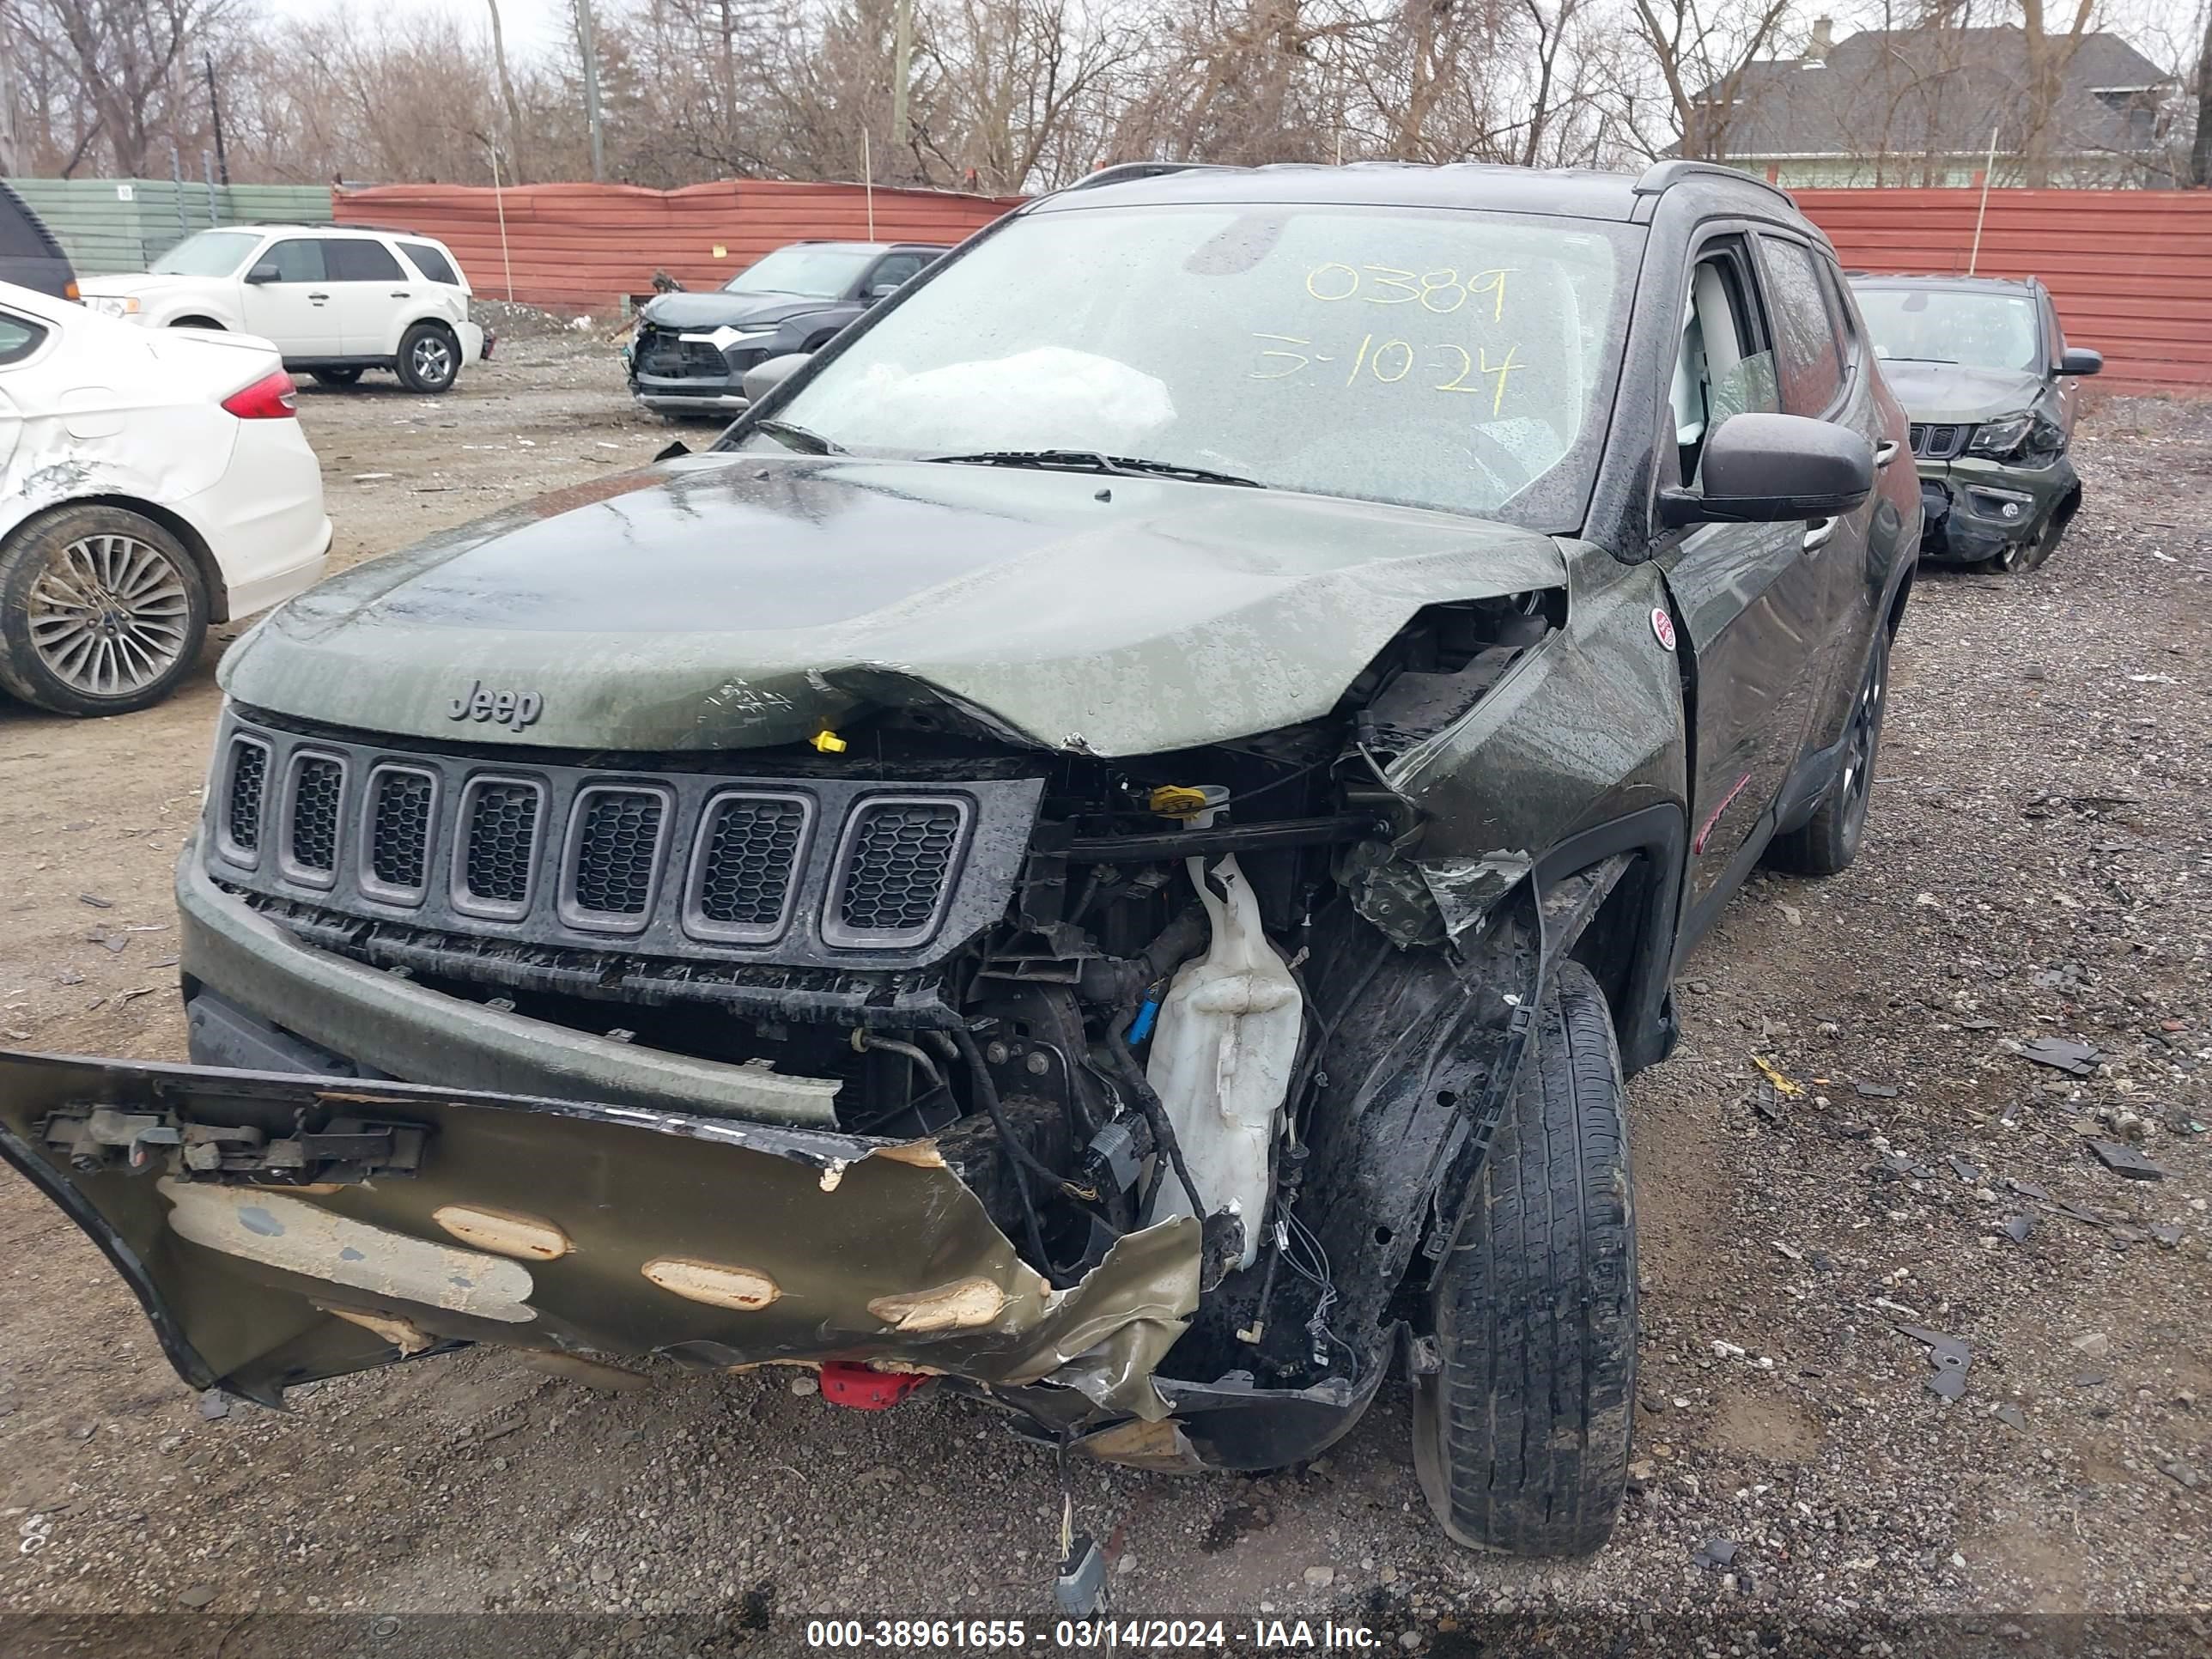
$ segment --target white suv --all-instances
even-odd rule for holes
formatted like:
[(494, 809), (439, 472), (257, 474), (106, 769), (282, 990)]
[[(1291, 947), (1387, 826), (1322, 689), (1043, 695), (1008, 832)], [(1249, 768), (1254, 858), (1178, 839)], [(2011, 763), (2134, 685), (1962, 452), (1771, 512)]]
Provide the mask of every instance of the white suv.
[(369, 368), (392, 370), (410, 391), (436, 394), (452, 387), (464, 362), (489, 356), (493, 337), (468, 318), (469, 285), (447, 247), (434, 240), (406, 233), (326, 226), (262, 225), (213, 228), (185, 238), (155, 260), (146, 275), (86, 278), (81, 284), (88, 307), (150, 326), (215, 328), (264, 337), (277, 347), (288, 369), (309, 373), (325, 386), (349, 386)]

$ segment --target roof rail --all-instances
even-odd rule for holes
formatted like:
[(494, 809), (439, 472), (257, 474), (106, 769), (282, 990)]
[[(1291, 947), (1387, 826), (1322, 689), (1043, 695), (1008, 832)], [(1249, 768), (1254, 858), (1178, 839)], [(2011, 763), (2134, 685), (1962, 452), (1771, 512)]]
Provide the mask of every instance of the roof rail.
[(1218, 167), (1219, 164), (1153, 161), (1114, 164), (1100, 168), (1066, 188), (1077, 190), (1209, 167)]
[(1639, 196), (1657, 196), (1687, 178), (1707, 177), (1753, 185), (1796, 205), (1793, 198), (1783, 187), (1753, 173), (1717, 162), (1682, 158), (1673, 158), (1655, 162), (1638, 179), (1632, 193)]

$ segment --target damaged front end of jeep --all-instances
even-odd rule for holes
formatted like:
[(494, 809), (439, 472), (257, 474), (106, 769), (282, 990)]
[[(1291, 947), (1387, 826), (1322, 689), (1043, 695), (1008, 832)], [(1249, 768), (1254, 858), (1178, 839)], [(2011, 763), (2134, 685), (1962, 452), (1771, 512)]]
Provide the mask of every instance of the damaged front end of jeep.
[[(927, 1379), (1004, 1405), (1027, 1431), (1140, 1467), (1261, 1468), (1312, 1456), (1350, 1428), (1395, 1365), (1423, 1366), (1419, 1304), (1517, 1067), (1551, 957), (1599, 939), (1621, 1006), (1656, 1006), (1664, 975), (1622, 943), (1674, 896), (1659, 865), (1625, 842), (1547, 874), (1536, 827), (1592, 812), (1609, 790), (1679, 791), (1679, 750), (1602, 714), (1625, 671), (1572, 635), (1565, 582), (1418, 607), (1322, 714), (1252, 736), (1111, 758), (1040, 740), (941, 689), (884, 672), (815, 676), (839, 711), (808, 739), (692, 754), (499, 749), (367, 734), (258, 708), (231, 690), (200, 835), (179, 868), (192, 1067), (0, 1055), (0, 1150), (92, 1236), (136, 1291), (183, 1378), (276, 1405), (293, 1384), (485, 1341), (590, 1370), (659, 1357), (711, 1371), (789, 1363), (880, 1381), (863, 1403), (883, 1403)], [(1540, 698), (1559, 724), (1547, 737), (1506, 716)]]

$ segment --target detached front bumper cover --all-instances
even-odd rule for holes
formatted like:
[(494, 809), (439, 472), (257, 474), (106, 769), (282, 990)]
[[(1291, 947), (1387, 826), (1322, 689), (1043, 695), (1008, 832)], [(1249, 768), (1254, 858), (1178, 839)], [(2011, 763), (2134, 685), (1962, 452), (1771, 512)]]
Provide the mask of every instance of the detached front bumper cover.
[(1069, 1429), (1162, 1420), (1172, 1409), (1151, 1375), (1198, 1305), (1199, 1228), (1185, 1217), (1126, 1236), (1079, 1284), (1056, 1292), (1027, 1265), (927, 1139), (898, 1142), (682, 1113), (434, 1088), (0, 1052), (0, 1153), (85, 1230), (131, 1287), (183, 1380), (277, 1406), (286, 1387), (477, 1341), (611, 1362), (660, 1353), (708, 1370), (836, 1359), (951, 1376), (990, 1395), (1038, 1383)]

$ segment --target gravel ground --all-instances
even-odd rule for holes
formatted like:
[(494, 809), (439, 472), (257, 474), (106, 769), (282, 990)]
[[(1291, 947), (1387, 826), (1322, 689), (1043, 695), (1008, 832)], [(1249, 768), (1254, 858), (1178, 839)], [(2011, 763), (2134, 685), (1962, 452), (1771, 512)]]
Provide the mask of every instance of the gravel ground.
[[(2212, 406), (2117, 398), (2095, 411), (2079, 441), (2088, 502), (2053, 565), (2027, 580), (1926, 572), (1905, 621), (1867, 849), (1842, 878), (1755, 882), (1687, 969), (1680, 1054), (1632, 1085), (1645, 1299), (1637, 1487), (1611, 1547), (1589, 1561), (1531, 1565), (1462, 1553), (1440, 1540), (1410, 1474), (1407, 1395), (1394, 1385), (1352, 1437), (1312, 1466), (1266, 1478), (1166, 1479), (1080, 1464), (1067, 1472), (1080, 1523), (1109, 1541), (1118, 1608), (1136, 1613), (1352, 1617), (1435, 1653), (1468, 1652), (1494, 1613), (1820, 1621), (1954, 1613), (1983, 1632), (2028, 1613), (2171, 1613), (2169, 1652), (2212, 1649), (2212, 1276), (2206, 1273), (2212, 1043)], [(87, 1242), (11, 1174), (0, 1180), (0, 1512), (21, 1540), (0, 1567), (0, 1612), (178, 1612), (210, 1654), (303, 1650), (258, 1613), (356, 1611), (351, 1635), (392, 1654), (424, 1626), (368, 1623), (378, 1615), (493, 1612), (607, 1615), (598, 1626), (507, 1624), (550, 1654), (659, 1640), (654, 1615), (714, 1613), (720, 1633), (667, 1651), (721, 1651), (764, 1624), (820, 1614), (1049, 1618), (1060, 1490), (1055, 1467), (973, 1405), (927, 1395), (884, 1415), (834, 1411), (786, 1372), (704, 1379), (666, 1368), (633, 1392), (603, 1395), (496, 1352), (473, 1352), (295, 1391), (295, 1410), (208, 1415), (167, 1369), (130, 1297)], [(167, 867), (192, 817), (216, 704), (212, 653), (182, 696), (142, 716), (77, 726), (0, 706), (0, 1031), (16, 1047), (181, 1060)], [(348, 564), (504, 502), (641, 462), (672, 435), (629, 407), (604, 344), (523, 340), (441, 400), (380, 386), (301, 397)], [(1960, 1399), (1931, 1392), (1930, 1351), (1900, 1325), (1956, 1336), (1972, 1351)], [(2105, 1059), (2077, 1079), (2019, 1056), (2039, 1036), (2087, 1040)], [(2125, 1182), (2090, 1156), (2089, 1139), (2136, 1143), (2166, 1178)]]

